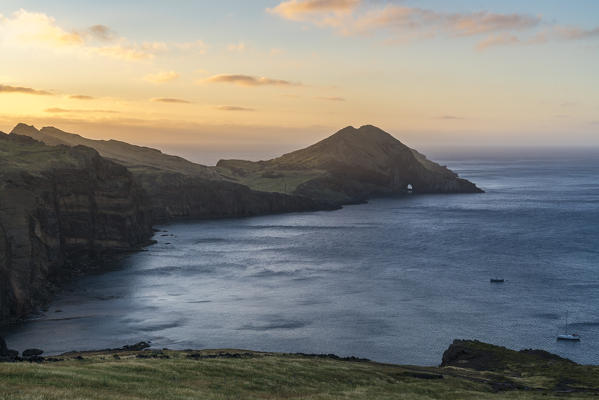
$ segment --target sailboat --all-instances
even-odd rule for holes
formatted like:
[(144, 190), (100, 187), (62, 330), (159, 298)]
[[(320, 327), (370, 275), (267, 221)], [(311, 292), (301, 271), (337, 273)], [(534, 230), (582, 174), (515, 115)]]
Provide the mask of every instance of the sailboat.
[(579, 335), (574, 333), (570, 334), (568, 332), (568, 314), (566, 311), (566, 318), (565, 333), (563, 334), (558, 334), (557, 339), (559, 341), (580, 341), (581, 339)]

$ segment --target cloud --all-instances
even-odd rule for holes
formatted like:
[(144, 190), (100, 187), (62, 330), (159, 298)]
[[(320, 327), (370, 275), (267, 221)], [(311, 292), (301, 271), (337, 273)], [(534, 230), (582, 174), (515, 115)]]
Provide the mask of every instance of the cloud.
[(444, 115), (440, 116), (434, 118), (436, 119), (443, 120), (463, 120), (464, 118), (459, 116), (451, 115)]
[(322, 100), (337, 102), (345, 102), (346, 100), (345, 98), (339, 97), (317, 97), (317, 99)]
[(148, 74), (143, 77), (144, 80), (149, 82), (158, 84), (163, 83), (169, 82), (175, 80), (179, 78), (179, 74), (172, 70), (170, 71), (162, 71), (152, 74)]
[(70, 95), (69, 97), (70, 99), (79, 100), (92, 100), (96, 98), (91, 96), (85, 95)]
[(204, 41), (200, 40), (195, 40), (197, 41), (185, 42), (176, 43), (175, 42), (174, 47), (179, 49), (182, 50), (195, 50), (199, 52), (201, 54), (205, 54), (206, 50), (208, 46)]
[(562, 26), (552, 21), (543, 20), (542, 16), (517, 13), (499, 13), (487, 11), (467, 12), (446, 12), (398, 4), (401, 1), (349, 0), (289, 0), (280, 2), (276, 7), (266, 9), (269, 13), (288, 20), (311, 24), (323, 28), (329, 28), (342, 35), (382, 35), (387, 43), (401, 43), (438, 37), (448, 38), (471, 37), (482, 37), (475, 46), (480, 51), (494, 46), (507, 45), (528, 45), (545, 43), (551, 40), (577, 40), (599, 38), (599, 27), (589, 29), (575, 26)]
[(82, 35), (74, 31), (70, 32), (65, 30), (57, 25), (55, 19), (45, 14), (31, 12), (21, 9), (12, 14), (12, 18), (0, 16), (0, 32), (2, 37), (8, 42), (18, 42), (27, 44), (38, 43), (56, 47), (79, 45), (83, 44), (84, 40)]
[(93, 54), (126, 60), (145, 60), (154, 58), (156, 53), (167, 49), (167, 44), (160, 42), (150, 42), (139, 44), (131, 42), (125, 38), (117, 36), (115, 32), (105, 25), (94, 25), (81, 31), (69, 30), (58, 25), (55, 19), (47, 14), (20, 9), (8, 17), (0, 16), (0, 40), (9, 45), (22, 47), (24, 46), (39, 47), (51, 49), (68, 49), (81, 51), (85, 55)]
[(151, 100), (152, 102), (156, 102), (182, 104), (191, 104), (191, 102), (183, 99), (173, 98), (152, 98)]
[(458, 14), (446, 15), (440, 14), (441, 19), (447, 19), (451, 30), (461, 35), (470, 36), (492, 32), (522, 30), (529, 29), (535, 27), (541, 23), (541, 18), (518, 14), (501, 14), (485, 12), (479, 12), (470, 14)]
[(289, 20), (302, 21), (315, 16), (315, 14), (346, 13), (351, 12), (354, 8), (360, 4), (361, 0), (289, 0), (281, 3), (275, 7), (266, 10), (270, 13), (275, 14)]
[(15, 93), (35, 95), (53, 95), (53, 93), (43, 90), (39, 90), (31, 88), (25, 87), (14, 86), (4, 85), (0, 84), (0, 93)]
[(49, 108), (45, 110), (44, 111), (48, 113), (58, 114), (65, 113), (82, 113), (86, 114), (93, 113), (97, 113), (116, 114), (120, 112), (112, 110), (90, 109), (68, 109), (60, 108), (54, 107), (56, 108)]
[(561, 107), (573, 107), (578, 105), (578, 103), (576, 102), (569, 101), (565, 101), (560, 104)]
[(244, 42), (240, 42), (236, 44), (230, 44), (227, 46), (227, 50), (233, 52), (241, 52), (245, 51), (246, 47), (246, 46)]
[(264, 77), (260, 77), (238, 74), (218, 74), (220, 75), (215, 75), (206, 79), (205, 82), (212, 83), (228, 83), (246, 87), (269, 86), (302, 86), (302, 84), (289, 81)]
[(104, 25), (97, 24), (99, 25), (94, 25), (88, 28), (87, 32), (94, 38), (98, 40), (105, 41), (113, 41), (116, 37), (116, 33), (110, 28)]
[(155, 53), (137, 47), (126, 44), (118, 44), (111, 46), (106, 46), (91, 48), (92, 51), (100, 55), (130, 61), (149, 60), (155, 57)]
[(251, 112), (255, 111), (255, 109), (237, 106), (230, 106), (224, 105), (226, 106), (220, 106), (214, 107), (218, 110), (225, 111), (240, 111)]
[(517, 44), (521, 43), (520, 39), (514, 35), (504, 33), (502, 34), (492, 35), (479, 42), (477, 45), (477, 50), (484, 50), (490, 47), (504, 45), (510, 45)]
[(599, 37), (599, 27), (592, 29), (584, 29), (577, 27), (572, 27), (558, 26), (554, 28), (554, 32), (561, 38), (567, 40), (577, 40), (591, 38), (595, 37)]

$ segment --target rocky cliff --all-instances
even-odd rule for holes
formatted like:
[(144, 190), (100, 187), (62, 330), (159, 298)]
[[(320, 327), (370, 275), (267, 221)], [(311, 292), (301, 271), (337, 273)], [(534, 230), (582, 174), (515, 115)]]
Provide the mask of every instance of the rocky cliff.
[(479, 193), (483, 191), (445, 167), (428, 160), (425, 156), (402, 143), (389, 134), (376, 127), (368, 125), (358, 128), (348, 127), (313, 145), (268, 161), (254, 162), (235, 160), (222, 160), (217, 165), (217, 170), (225, 177), (257, 189), (282, 191), (287, 193), (340, 204), (364, 200), (377, 195), (408, 193)]
[(151, 221), (148, 203), (143, 191), (126, 168), (101, 157), (95, 150), (81, 146), (73, 147), (62, 146), (50, 147), (26, 136), (2, 134), (0, 136), (0, 322), (24, 316), (50, 293), (54, 284), (58, 283), (75, 272), (87, 270), (106, 254), (133, 249), (147, 242), (151, 236)]
[(154, 222), (165, 222), (173, 218), (208, 218), (241, 217), (266, 214), (336, 208), (333, 205), (304, 196), (284, 194), (268, 191), (253, 190), (240, 183), (225, 179), (213, 168), (191, 162), (180, 157), (164, 154), (158, 150), (114, 140), (95, 140), (86, 138), (76, 134), (65, 132), (53, 127), (45, 127), (39, 130), (34, 127), (20, 123), (10, 133), (28, 136), (52, 146), (61, 145), (75, 146), (82, 145), (95, 149), (100, 155), (126, 167), (147, 192), (152, 209)]

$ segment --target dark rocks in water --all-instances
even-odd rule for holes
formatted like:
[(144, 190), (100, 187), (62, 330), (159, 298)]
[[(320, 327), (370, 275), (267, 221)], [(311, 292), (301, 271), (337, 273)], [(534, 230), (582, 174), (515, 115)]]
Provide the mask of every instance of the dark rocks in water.
[(152, 346), (149, 343), (142, 341), (132, 345), (126, 345), (122, 347), (122, 350), (131, 351), (140, 351), (150, 347)]
[(35, 357), (35, 356), (39, 356), (44, 353), (44, 351), (39, 349), (28, 349), (24, 351), (23, 350), (22, 356), (26, 358)]

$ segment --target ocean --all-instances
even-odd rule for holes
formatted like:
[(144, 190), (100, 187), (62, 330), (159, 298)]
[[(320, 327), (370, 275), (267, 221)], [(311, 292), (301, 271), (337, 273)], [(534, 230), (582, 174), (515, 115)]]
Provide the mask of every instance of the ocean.
[[(338, 211), (289, 214), (237, 219), (176, 223), (159, 227), (157, 243), (116, 263), (109, 271), (76, 279), (59, 294), (44, 313), (2, 332), (12, 349), (43, 348), (50, 355), (68, 351), (118, 347), (146, 339), (156, 348), (236, 348), (284, 352), (325, 353), (363, 357), (383, 362), (426, 365), (440, 364), (442, 353), (455, 338), (476, 339), (516, 349), (540, 348), (585, 364), (599, 364), (599, 154), (569, 152), (565, 154), (509, 154), (481, 157), (448, 157), (443, 163), (486, 190), (484, 194), (444, 195), (411, 195), (374, 199), (366, 204), (348, 206)], [(583, 338), (579, 343), (556, 342), (556, 335), (563, 332), (567, 313), (570, 330)], [(502, 284), (490, 284), (490, 278), (506, 279)]]

